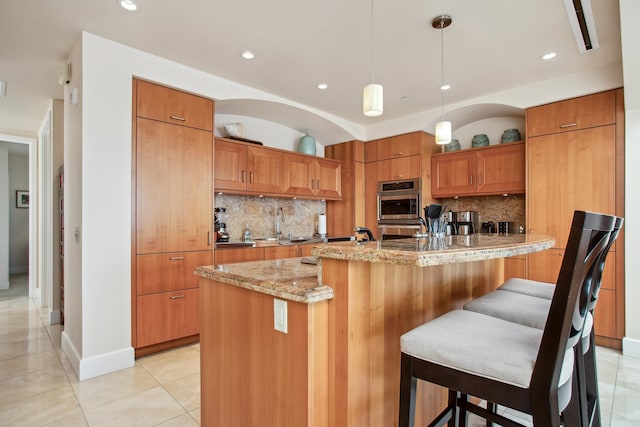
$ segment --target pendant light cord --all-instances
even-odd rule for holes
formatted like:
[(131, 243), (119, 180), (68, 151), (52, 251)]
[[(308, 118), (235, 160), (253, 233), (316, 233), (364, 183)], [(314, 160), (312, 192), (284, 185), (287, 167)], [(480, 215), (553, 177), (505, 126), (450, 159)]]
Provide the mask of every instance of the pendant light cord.
[(441, 20), (441, 29), (440, 27), (441, 33), (441, 88), (440, 86), (441, 94), (441, 101), (442, 117), (442, 121), (444, 121), (444, 93), (445, 91), (443, 90), (444, 84), (444, 47), (443, 43), (444, 27), (444, 20)]
[(375, 77), (374, 68), (374, 0), (371, 0), (371, 66), (372, 82), (370, 83), (374, 84), (375, 80), (374, 75)]

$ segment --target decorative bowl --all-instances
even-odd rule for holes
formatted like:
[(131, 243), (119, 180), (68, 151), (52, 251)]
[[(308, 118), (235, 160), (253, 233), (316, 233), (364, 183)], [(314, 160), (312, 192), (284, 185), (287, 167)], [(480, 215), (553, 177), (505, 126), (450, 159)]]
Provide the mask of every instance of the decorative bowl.
[(461, 147), (459, 142), (458, 139), (452, 139), (452, 141), (444, 146), (444, 151), (447, 152), (460, 150)]

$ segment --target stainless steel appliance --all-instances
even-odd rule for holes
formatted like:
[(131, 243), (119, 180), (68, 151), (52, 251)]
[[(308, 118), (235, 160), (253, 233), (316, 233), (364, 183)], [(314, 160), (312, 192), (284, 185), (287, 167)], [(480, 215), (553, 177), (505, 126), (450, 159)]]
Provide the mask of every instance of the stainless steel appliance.
[(516, 233), (515, 227), (515, 223), (514, 222), (506, 221), (502, 221), (498, 222), (498, 232), (501, 234), (509, 234)]
[(496, 227), (494, 222), (493, 221), (490, 221), (486, 222), (482, 222), (481, 225), (481, 232), (485, 234), (492, 234), (496, 233)]
[(408, 224), (404, 225), (400, 224), (382, 224), (378, 223), (378, 232), (379, 240), (390, 240), (406, 238), (411, 238), (417, 233), (421, 233), (421, 225), (419, 224), (410, 225)]
[(419, 220), (421, 212), (421, 178), (407, 180), (378, 182), (378, 189), (377, 202), (378, 206), (377, 215), (378, 224), (403, 224), (412, 225), (419, 224)]
[(457, 229), (457, 233), (461, 235), (467, 235), (476, 233), (477, 227), (477, 217), (476, 212), (472, 211), (460, 211), (456, 213), (457, 217), (457, 221), (456, 225)]

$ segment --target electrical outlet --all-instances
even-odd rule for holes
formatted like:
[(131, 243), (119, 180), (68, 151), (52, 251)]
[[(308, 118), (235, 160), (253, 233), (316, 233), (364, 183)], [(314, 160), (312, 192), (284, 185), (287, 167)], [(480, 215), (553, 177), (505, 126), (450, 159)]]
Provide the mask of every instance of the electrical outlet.
[(289, 332), (287, 327), (288, 323), (287, 317), (287, 301), (274, 298), (274, 329), (281, 332), (285, 333)]

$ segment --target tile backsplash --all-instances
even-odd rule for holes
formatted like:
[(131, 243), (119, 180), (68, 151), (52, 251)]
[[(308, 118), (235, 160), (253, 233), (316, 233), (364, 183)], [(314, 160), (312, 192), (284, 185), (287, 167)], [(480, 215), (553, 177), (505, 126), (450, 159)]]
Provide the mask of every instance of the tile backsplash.
[(476, 211), (478, 214), (478, 225), (483, 222), (492, 221), (496, 223), (503, 221), (513, 221), (517, 231), (521, 225), (526, 227), (525, 208), (525, 195), (511, 195), (505, 196), (497, 195), (495, 196), (460, 197), (458, 198), (444, 198), (439, 200), (442, 205), (448, 205), (452, 211)]
[(318, 214), (327, 212), (325, 201), (290, 199), (252, 196), (228, 195), (215, 195), (215, 208), (225, 207), (228, 215), (227, 228), (231, 240), (243, 240), (244, 231), (248, 226), (253, 238), (275, 237), (275, 213), (282, 208), (281, 215), (280, 230), (283, 236), (310, 236), (317, 232), (317, 220)]

